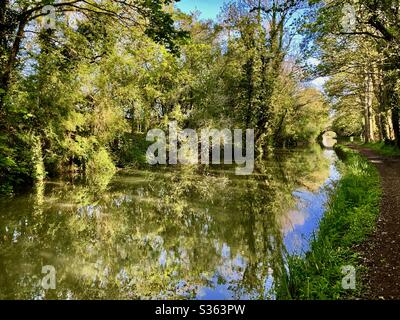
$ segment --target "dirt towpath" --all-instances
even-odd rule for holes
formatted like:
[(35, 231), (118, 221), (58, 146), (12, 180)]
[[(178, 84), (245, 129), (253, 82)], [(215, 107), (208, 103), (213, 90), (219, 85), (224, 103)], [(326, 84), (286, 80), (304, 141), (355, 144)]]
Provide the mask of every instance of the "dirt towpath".
[(380, 209), (381, 213), (379, 219), (376, 232), (359, 248), (364, 264), (368, 269), (366, 282), (369, 286), (369, 291), (364, 298), (375, 299), (383, 299), (388, 300), (393, 299), (400, 300), (400, 158), (396, 157), (389, 157), (381, 156), (370, 150), (357, 146), (349, 146), (358, 151), (377, 167), (380, 174), (383, 193)]

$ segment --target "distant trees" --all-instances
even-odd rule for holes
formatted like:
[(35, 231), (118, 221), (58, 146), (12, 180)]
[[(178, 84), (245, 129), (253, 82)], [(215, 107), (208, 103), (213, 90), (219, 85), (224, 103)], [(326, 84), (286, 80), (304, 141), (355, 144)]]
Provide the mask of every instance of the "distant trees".
[[(319, 56), (322, 62), (318, 69), (321, 75), (328, 75), (332, 77), (328, 84), (327, 89), (337, 113), (336, 121), (339, 131), (345, 134), (354, 134), (360, 132), (360, 115), (363, 119), (362, 130), (365, 141), (388, 140), (396, 140), (400, 147), (399, 102), (400, 76), (399, 72), (400, 60), (399, 50), (400, 38), (400, 4), (398, 0), (377, 1), (371, 0), (359, 1), (331, 1), (327, 3), (320, 1), (313, 1), (315, 12), (307, 24), (309, 36), (319, 50)], [(354, 9), (354, 27), (348, 30), (342, 27), (344, 5), (351, 5)]]
[(239, 81), (235, 86), (238, 114), (242, 117), (243, 127), (253, 127), (256, 131), (256, 142), (260, 149), (269, 144), (273, 143), (273, 112), (271, 108), (271, 103), (279, 77), (283, 70), (285, 58), (291, 41), (293, 24), (292, 17), (305, 5), (305, 1), (285, 1), (243, 0), (229, 3), (222, 14), (224, 26), (228, 34), (228, 55), (240, 53), (241, 65), (241, 71)]

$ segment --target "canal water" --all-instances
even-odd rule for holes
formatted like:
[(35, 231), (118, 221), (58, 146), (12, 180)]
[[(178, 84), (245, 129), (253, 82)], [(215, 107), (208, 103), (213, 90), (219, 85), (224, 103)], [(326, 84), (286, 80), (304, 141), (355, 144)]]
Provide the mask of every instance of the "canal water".
[[(285, 271), (285, 254), (304, 254), (309, 248), (310, 239), (318, 229), (319, 221), (323, 216), (332, 186), (339, 178), (334, 151), (317, 146), (307, 149), (277, 152), (267, 160), (257, 164), (254, 174), (246, 177), (234, 175), (234, 168), (218, 167), (210, 168), (188, 167), (134, 171), (119, 173), (110, 180), (99, 184), (62, 181), (51, 181), (38, 186), (30, 193), (0, 200), (0, 299), (273, 299), (275, 284)], [(49, 282), (49, 269), (56, 288), (46, 290), (42, 285)]]

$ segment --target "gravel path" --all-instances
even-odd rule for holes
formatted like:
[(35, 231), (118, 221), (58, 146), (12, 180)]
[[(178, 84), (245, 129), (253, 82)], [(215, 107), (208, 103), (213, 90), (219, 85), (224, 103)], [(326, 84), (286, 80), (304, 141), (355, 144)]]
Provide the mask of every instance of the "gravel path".
[(372, 163), (376, 166), (380, 173), (383, 192), (382, 200), (380, 206), (381, 212), (376, 231), (365, 244), (360, 247), (360, 250), (364, 264), (368, 269), (366, 281), (369, 285), (368, 299), (400, 299), (400, 158), (380, 156), (368, 149), (356, 146), (350, 146), (365, 156)]

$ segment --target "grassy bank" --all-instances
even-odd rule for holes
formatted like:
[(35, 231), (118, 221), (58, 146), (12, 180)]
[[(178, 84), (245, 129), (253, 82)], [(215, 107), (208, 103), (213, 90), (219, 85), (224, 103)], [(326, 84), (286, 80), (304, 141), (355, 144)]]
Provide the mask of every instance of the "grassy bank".
[(374, 151), (379, 154), (383, 155), (384, 156), (400, 156), (400, 149), (395, 145), (391, 145), (384, 142), (378, 142), (374, 143), (369, 143), (362, 145)]
[[(278, 299), (341, 299), (359, 296), (363, 287), (359, 280), (362, 267), (359, 263), (356, 251), (354, 247), (364, 241), (367, 237), (374, 230), (379, 212), (380, 190), (379, 176), (377, 170), (365, 159), (359, 154), (344, 146), (337, 146), (336, 150), (343, 163), (339, 165), (342, 176), (332, 195), (325, 215), (321, 222), (319, 231), (311, 244), (311, 250), (304, 257), (294, 256), (288, 258), (288, 271), (285, 275), (278, 293)], [(357, 269), (357, 291), (347, 291), (342, 288), (342, 267), (351, 265)]]

